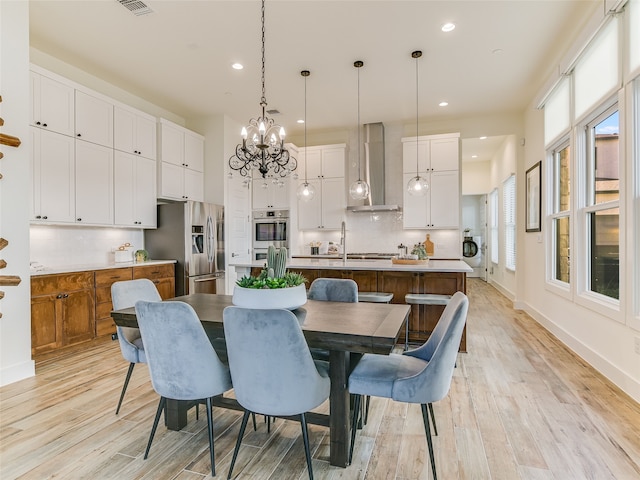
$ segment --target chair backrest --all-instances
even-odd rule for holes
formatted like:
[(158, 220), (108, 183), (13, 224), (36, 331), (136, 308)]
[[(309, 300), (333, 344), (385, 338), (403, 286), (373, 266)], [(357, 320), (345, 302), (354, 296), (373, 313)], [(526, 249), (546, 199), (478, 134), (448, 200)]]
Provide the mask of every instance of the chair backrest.
[(339, 302), (358, 303), (358, 290), (356, 282), (350, 279), (322, 278), (317, 278), (312, 283), (309, 289), (307, 297), (312, 300)]
[(443, 313), (439, 322), (444, 322), (445, 327), (442, 336), (425, 367), (420, 373), (411, 377), (398, 379), (394, 382), (392, 393), (392, 399), (399, 401), (424, 404), (438, 401), (445, 397), (449, 391), (463, 330), (466, 322), (468, 309), (468, 297), (461, 292), (457, 292), (452, 298)]
[[(137, 279), (124, 281), (114, 282), (111, 287), (111, 293), (113, 309), (117, 310), (134, 307), (136, 302), (140, 300), (158, 302), (162, 300), (160, 295), (154, 283), (148, 279)], [(123, 357), (128, 361), (136, 363), (139, 362), (146, 362), (144, 355), (139, 352), (141, 343), (139, 330), (136, 328), (122, 327), (117, 327), (118, 339)]]
[(255, 413), (270, 415), (296, 415), (315, 408), (328, 398), (330, 385), (329, 378), (321, 375), (315, 365), (297, 318), (293, 313), (287, 310), (264, 310), (235, 307), (226, 307), (223, 314), (225, 337), (230, 368), (237, 400), (246, 409)]
[(137, 319), (145, 349), (152, 383), (154, 390), (163, 397), (178, 400), (193, 400), (206, 398), (223, 393), (232, 387), (228, 369), (219, 359), (197, 315), (191, 306), (185, 303), (176, 301), (162, 302), (137, 301), (135, 305)]

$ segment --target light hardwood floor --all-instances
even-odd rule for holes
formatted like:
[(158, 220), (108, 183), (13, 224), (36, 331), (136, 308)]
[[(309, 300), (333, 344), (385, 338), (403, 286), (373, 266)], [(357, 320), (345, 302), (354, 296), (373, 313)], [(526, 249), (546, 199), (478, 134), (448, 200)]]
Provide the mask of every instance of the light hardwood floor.
[[(439, 435), (433, 439), (440, 480), (463, 479), (558, 479), (640, 479), (640, 406), (571, 352), (524, 313), (512, 310), (510, 302), (485, 282), (469, 280), (468, 354), (460, 354), (449, 397), (434, 405)], [(192, 409), (188, 426), (179, 433), (159, 427), (148, 460), (142, 458), (158, 400), (150, 385), (146, 366), (136, 366), (120, 415), (114, 413), (127, 366), (115, 341), (107, 340), (37, 361), (37, 376), (0, 388), (0, 479), (17, 479), (203, 479), (210, 475), (205, 414), (197, 420)], [(373, 398), (367, 426), (358, 433), (353, 465), (343, 470), (328, 464), (328, 430), (310, 425), (315, 479), (386, 479), (409, 480), (432, 479), (419, 406)], [(307, 478), (299, 424), (279, 419), (269, 435), (265, 425), (259, 423), (257, 433), (248, 428), (234, 473), (235, 478), (284, 480)], [(215, 408), (214, 413), (217, 478), (226, 478), (241, 414)]]

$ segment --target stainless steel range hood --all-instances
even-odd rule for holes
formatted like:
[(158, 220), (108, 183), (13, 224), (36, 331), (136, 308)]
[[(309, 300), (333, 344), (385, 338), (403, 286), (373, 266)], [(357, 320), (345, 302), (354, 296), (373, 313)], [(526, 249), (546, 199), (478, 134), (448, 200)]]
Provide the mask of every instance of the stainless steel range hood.
[(364, 180), (368, 182), (370, 187), (370, 196), (365, 200), (365, 204), (360, 206), (348, 206), (346, 210), (354, 212), (368, 212), (399, 211), (402, 209), (397, 205), (389, 205), (385, 203), (385, 149), (384, 126), (380, 121), (379, 123), (364, 124), (365, 141), (364, 146), (365, 159)]

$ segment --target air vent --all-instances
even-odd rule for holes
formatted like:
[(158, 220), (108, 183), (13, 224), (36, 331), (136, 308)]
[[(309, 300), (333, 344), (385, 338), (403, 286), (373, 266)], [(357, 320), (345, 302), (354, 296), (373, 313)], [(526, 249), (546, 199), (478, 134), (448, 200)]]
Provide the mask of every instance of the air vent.
[(270, 109), (272, 110), (267, 110), (266, 113), (270, 115), (280, 115), (281, 112), (279, 110), (275, 109)]
[(118, 2), (134, 14), (134, 15), (139, 16), (148, 14), (153, 13), (152, 9), (142, 1), (138, 0), (117, 0)]

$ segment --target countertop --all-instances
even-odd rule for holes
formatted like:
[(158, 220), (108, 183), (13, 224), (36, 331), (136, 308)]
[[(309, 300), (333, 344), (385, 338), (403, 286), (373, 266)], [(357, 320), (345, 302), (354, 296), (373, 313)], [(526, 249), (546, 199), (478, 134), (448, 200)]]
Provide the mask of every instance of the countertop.
[(113, 263), (79, 264), (60, 267), (45, 268), (43, 269), (31, 272), (31, 276), (35, 276), (56, 274), (76, 272), (100, 270), (119, 268), (123, 268), (155, 265), (159, 264), (176, 263), (176, 260), (150, 260), (143, 262), (129, 262)]
[[(341, 260), (326, 258), (293, 258), (287, 261), (287, 268), (294, 271), (296, 268), (305, 269), (321, 269), (354, 270), (395, 271), (426, 272), (465, 272), (469, 273), (473, 272), (472, 268), (466, 263), (460, 260), (444, 260), (430, 259), (427, 264), (410, 265), (400, 264), (393, 264), (391, 260), (347, 260), (346, 263)], [(241, 263), (231, 264), (231, 266), (241, 268), (263, 267), (265, 263), (264, 259), (248, 263)]]

